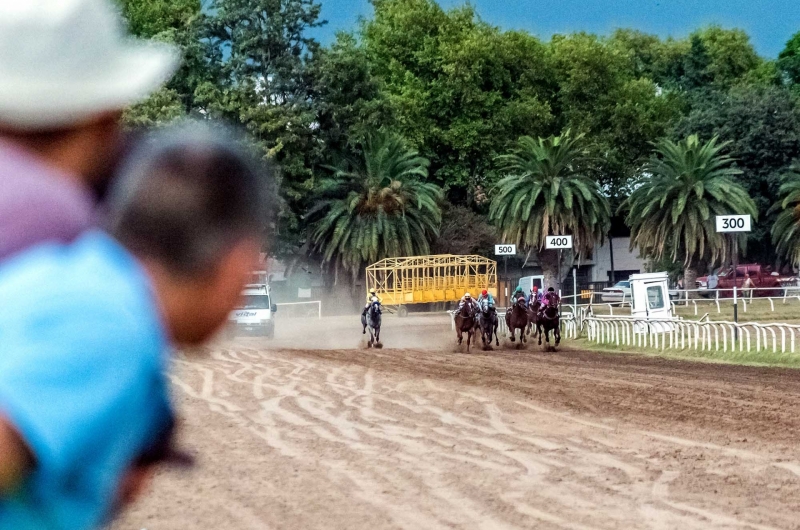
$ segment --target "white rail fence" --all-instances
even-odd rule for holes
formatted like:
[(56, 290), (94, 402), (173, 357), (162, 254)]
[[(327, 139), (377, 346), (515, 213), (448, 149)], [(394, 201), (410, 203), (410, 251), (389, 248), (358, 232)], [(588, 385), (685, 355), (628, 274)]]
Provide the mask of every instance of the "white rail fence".
[(585, 317), (583, 323), (588, 335), (588, 339), (598, 344), (606, 344), (644, 348), (705, 351), (742, 352), (746, 351), (767, 352), (795, 353), (800, 333), (800, 325), (777, 323), (737, 323), (726, 321), (698, 321), (674, 319), (668, 320), (639, 319), (632, 317), (598, 315)]
[[(732, 307), (734, 300), (732, 288), (714, 290), (704, 289), (669, 289), (670, 301), (675, 311), (680, 306), (693, 308), (695, 316), (703, 306), (715, 306), (718, 314), (726, 307)], [(738, 288), (736, 300), (741, 304), (742, 311), (746, 313), (750, 305), (760, 300), (768, 301), (771, 312), (776, 312), (776, 301), (784, 305), (793, 300), (800, 300), (800, 286), (792, 285), (785, 285), (773, 287), (745, 289)], [(601, 307), (608, 308), (609, 313), (613, 314), (615, 309), (631, 307), (630, 295), (626, 294), (610, 296), (598, 291), (580, 293), (576, 295), (563, 295), (562, 300), (565, 305), (578, 309), (584, 307)], [(691, 298), (688, 293), (695, 293), (697, 297)]]
[[(578, 323), (573, 313), (562, 313), (560, 319), (562, 338), (568, 338), (575, 339), (578, 335)], [(498, 323), (498, 333), (504, 336), (508, 336), (508, 331), (505, 320), (505, 314), (508, 308), (503, 308), (497, 307)], [(450, 310), (446, 312), (450, 315), (451, 321), (451, 329), (455, 331), (455, 310)]]

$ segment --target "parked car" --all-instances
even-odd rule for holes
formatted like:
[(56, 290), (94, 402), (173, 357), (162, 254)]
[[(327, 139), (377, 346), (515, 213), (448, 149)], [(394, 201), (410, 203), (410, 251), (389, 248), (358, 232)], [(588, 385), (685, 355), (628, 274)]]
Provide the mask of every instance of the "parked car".
[[(740, 289), (745, 281), (745, 275), (749, 274), (755, 288), (753, 296), (779, 296), (781, 293), (780, 286), (791, 279), (781, 277), (758, 264), (743, 264), (738, 266), (735, 281), (732, 266), (726, 270), (718, 272), (718, 282), (716, 291), (720, 291), (720, 297), (731, 297), (734, 284)], [(697, 288), (701, 295), (709, 297), (715, 296), (715, 290), (708, 288), (708, 276), (697, 277)]]
[(602, 291), (601, 296), (601, 300), (606, 303), (616, 303), (624, 301), (630, 302), (631, 298), (631, 290), (630, 281), (619, 281), (614, 286), (605, 288)]

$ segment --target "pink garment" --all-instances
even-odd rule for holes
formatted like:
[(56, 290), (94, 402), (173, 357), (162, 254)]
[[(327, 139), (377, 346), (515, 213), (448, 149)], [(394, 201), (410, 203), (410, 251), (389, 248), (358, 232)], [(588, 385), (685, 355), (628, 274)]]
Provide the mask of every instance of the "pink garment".
[(32, 246), (46, 242), (70, 242), (92, 225), (94, 204), (90, 191), (74, 177), (62, 173), (39, 161), (36, 157), (9, 143), (0, 141), (0, 261)]

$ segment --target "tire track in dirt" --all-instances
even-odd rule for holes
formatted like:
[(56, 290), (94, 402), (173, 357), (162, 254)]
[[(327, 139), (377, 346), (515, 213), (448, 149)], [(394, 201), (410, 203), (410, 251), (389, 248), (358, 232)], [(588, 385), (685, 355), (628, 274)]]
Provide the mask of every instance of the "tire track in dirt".
[[(188, 475), (161, 474), (154, 492), (114, 527), (178, 528), (252, 528), (258, 521), (265, 528), (687, 528), (800, 528), (800, 457), (794, 443), (800, 430), (800, 382), (793, 371), (752, 369), (572, 352), (545, 355), (531, 352), (460, 355), (434, 350), (262, 350), (246, 340), (209, 349), (203, 358), (179, 358), (172, 376), (186, 427), (183, 437), (199, 453), (202, 468)], [(194, 510), (212, 490), (215, 502), (243, 508), (245, 518), (232, 517), (231, 510)], [(181, 503), (170, 502), (168, 491), (182, 491)]]

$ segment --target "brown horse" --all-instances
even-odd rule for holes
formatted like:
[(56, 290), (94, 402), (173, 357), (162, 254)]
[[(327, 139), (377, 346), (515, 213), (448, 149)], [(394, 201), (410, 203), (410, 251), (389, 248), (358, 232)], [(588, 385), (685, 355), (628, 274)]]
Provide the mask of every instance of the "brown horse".
[(537, 332), (539, 335), (539, 345), (542, 345), (542, 335), (544, 334), (546, 345), (546, 349), (550, 349), (550, 340), (549, 336), (551, 329), (554, 333), (555, 342), (553, 350), (560, 344), (561, 337), (560, 330), (560, 316), (557, 297), (546, 299), (544, 309), (537, 323)]
[(510, 342), (516, 342), (515, 333), (518, 328), (520, 331), (520, 343), (528, 342), (527, 341), (525, 334), (526, 327), (528, 326), (528, 314), (524, 297), (520, 297), (512, 307), (508, 309), (505, 315), (507, 327), (511, 335)]
[(535, 338), (538, 332), (537, 321), (538, 323), (538, 313), (541, 306), (541, 302), (539, 300), (535, 300), (528, 308), (527, 312), (528, 314), (528, 326), (526, 331), (528, 336), (532, 333)]
[(470, 344), (474, 334), (478, 326), (477, 310), (473, 303), (466, 303), (456, 314), (454, 319), (458, 341), (458, 344), (461, 345), (463, 340), (463, 333), (467, 332), (467, 353), (469, 353)]

